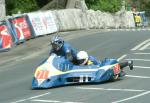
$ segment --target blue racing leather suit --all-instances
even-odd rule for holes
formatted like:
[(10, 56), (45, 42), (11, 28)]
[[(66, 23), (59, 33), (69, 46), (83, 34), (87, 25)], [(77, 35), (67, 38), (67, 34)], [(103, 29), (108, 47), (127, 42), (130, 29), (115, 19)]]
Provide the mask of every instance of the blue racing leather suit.
[[(58, 50), (56, 50), (52, 49), (50, 52), (50, 54), (54, 53), (58, 55), (59, 56), (64, 56), (65, 58), (70, 60), (70, 58), (71, 58), (71, 62), (72, 61), (76, 60), (77, 56), (77, 52), (76, 49), (71, 46), (68, 42), (64, 42), (63, 46)], [(69, 56), (67, 55), (71, 56), (71, 57), (67, 57)]]

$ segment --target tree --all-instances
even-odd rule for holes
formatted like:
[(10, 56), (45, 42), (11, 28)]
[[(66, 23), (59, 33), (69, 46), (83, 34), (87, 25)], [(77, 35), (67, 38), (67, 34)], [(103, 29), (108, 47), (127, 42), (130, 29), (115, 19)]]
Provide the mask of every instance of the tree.
[(19, 12), (23, 13), (37, 10), (38, 8), (39, 10), (38, 4), (37, 6), (36, 0), (6, 0), (6, 11), (7, 15), (15, 14)]
[(53, 0), (36, 0), (37, 3), (40, 8), (44, 6), (48, 3), (52, 1)]
[(139, 2), (141, 5), (140, 6), (140, 10), (146, 11), (144, 10), (150, 10), (150, 1), (146, 0), (139, 0)]
[(116, 12), (120, 10), (121, 8), (121, 4), (122, 0), (85, 0), (88, 7), (88, 8), (96, 10), (99, 10), (107, 12)]

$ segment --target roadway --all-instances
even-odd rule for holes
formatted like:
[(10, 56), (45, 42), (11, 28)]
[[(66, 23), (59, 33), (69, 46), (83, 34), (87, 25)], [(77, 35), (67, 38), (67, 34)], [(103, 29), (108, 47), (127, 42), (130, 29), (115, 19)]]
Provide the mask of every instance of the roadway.
[(101, 60), (105, 58), (105, 57), (109, 58), (113, 58), (120, 59), (120, 61), (130, 60), (134, 60), (134, 70), (130, 72), (129, 68), (125, 68), (127, 73), (126, 77), (121, 80), (114, 82), (110, 82), (98, 84), (80, 85), (75, 85), (59, 87), (51, 89), (39, 90), (31, 90), (31, 83), (34, 71), (38, 64), (42, 62), (48, 55), (50, 47), (49, 44), (50, 37), (54, 35), (48, 35), (34, 39), (28, 41), (23, 44), (19, 45), (10, 51), (8, 52), (0, 53), (0, 103), (148, 103), (150, 100), (150, 56), (150, 31), (116, 31), (94, 30), (87, 30), (85, 31), (77, 31), (73, 32), (61, 33), (61, 35), (66, 41), (70, 42), (73, 46), (79, 50), (86, 50), (90, 54), (96, 57)]

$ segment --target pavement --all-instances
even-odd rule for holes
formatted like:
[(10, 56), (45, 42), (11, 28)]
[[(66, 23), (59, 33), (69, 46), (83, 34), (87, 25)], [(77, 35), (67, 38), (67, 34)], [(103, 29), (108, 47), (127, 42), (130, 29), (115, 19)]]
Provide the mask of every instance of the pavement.
[(8, 52), (0, 53), (0, 92), (0, 102), (3, 103), (69, 103), (114, 103), (147, 103), (150, 101), (149, 97), (150, 95), (150, 91), (149, 87), (150, 83), (150, 62), (149, 64), (150, 58), (150, 30), (134, 30), (136, 31), (126, 30), (82, 30), (80, 31), (64, 32), (60, 35), (67, 41), (70, 42), (73, 46), (79, 50), (86, 50), (89, 54), (94, 56), (101, 60), (106, 57), (119, 59), (120, 61), (129, 60), (134, 60), (134, 70), (130, 72), (129, 68), (125, 68), (126, 73), (127, 73), (126, 77), (119, 80), (115, 82), (109, 82), (97, 84), (79, 85), (62, 86), (60, 87), (41, 90), (31, 90), (31, 84), (34, 72), (36, 68), (48, 55), (50, 47), (49, 44), (50, 37), (55, 34), (50, 35), (46, 35), (26, 42), (17, 46)]

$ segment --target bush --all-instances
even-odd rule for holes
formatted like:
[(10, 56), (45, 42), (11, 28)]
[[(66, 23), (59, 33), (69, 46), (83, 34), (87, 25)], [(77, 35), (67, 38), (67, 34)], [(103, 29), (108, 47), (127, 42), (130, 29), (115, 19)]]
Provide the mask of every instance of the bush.
[(89, 9), (99, 10), (107, 12), (112, 12), (113, 13), (119, 11), (121, 7), (121, 4), (122, 0), (85, 0), (86, 3)]
[(19, 12), (23, 13), (26, 12), (34, 11), (38, 9), (39, 9), (38, 4), (37, 6), (36, 0), (6, 0), (6, 11), (7, 15), (15, 14)]

